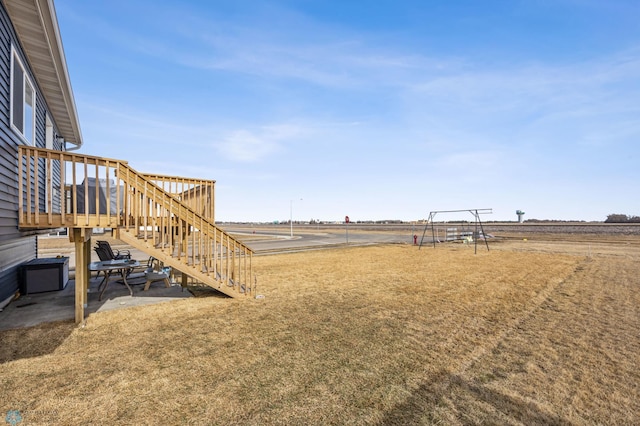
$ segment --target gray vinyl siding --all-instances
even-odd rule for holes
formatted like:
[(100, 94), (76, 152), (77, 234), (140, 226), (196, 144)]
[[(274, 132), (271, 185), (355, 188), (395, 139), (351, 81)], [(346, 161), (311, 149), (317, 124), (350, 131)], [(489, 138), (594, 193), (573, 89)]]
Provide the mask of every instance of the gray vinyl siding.
[[(21, 59), (36, 91), (36, 127), (34, 137), (36, 147), (45, 147), (47, 106), (23, 52), (3, 3), (0, 0), (0, 302), (18, 290), (18, 268), (20, 264), (36, 257), (36, 239), (33, 232), (20, 232), (18, 228), (18, 186), (17, 147), (23, 143), (22, 139), (12, 130), (10, 122), (11, 65), (12, 45)], [(43, 211), (45, 207), (45, 191), (43, 187), (38, 195)], [(53, 170), (54, 183), (59, 183), (60, 175), (59, 170)], [(62, 150), (61, 144), (56, 141), (53, 149)], [(42, 167), (42, 176), (46, 173)]]
[(19, 266), (26, 260), (30, 260), (35, 257), (36, 247), (36, 236), (28, 236), (0, 242), (0, 303), (14, 294), (18, 290), (19, 278)]

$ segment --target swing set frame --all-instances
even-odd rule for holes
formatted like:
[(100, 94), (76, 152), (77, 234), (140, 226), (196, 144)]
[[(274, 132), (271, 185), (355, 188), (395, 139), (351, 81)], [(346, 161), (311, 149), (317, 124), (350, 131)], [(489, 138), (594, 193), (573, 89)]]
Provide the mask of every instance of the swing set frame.
[(420, 250), (424, 242), (426, 233), (430, 224), (431, 228), (433, 248), (436, 248), (436, 242), (434, 218), (438, 214), (443, 214), (467, 212), (473, 215), (475, 220), (474, 243), (474, 253), (477, 253), (478, 227), (479, 227), (483, 235), (487, 251), (489, 251), (488, 243), (480, 217), (481, 214), (492, 214), (492, 208), (487, 208), (483, 209), (473, 209), (453, 210), (431, 211), (424, 228), (421, 240), (419, 246)]

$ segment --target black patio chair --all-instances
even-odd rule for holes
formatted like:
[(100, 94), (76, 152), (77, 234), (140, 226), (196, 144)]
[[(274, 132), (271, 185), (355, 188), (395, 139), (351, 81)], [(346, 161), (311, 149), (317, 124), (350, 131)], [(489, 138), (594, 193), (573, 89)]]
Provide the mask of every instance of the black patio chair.
[[(104, 255), (109, 257), (105, 259), (99, 258), (102, 260), (114, 260), (127, 259), (131, 259), (131, 255), (129, 250), (118, 250), (114, 251), (111, 247), (109, 242), (104, 240), (97, 240), (96, 253), (98, 248), (99, 248), (103, 251)], [(101, 255), (98, 253), (99, 257)]]
[[(98, 256), (101, 261), (107, 261), (118, 260), (131, 259), (131, 253), (127, 250), (118, 250), (117, 249), (115, 253), (108, 242), (103, 240), (98, 240), (94, 250)], [(125, 273), (127, 277), (133, 272), (133, 268), (126, 268)], [(99, 270), (95, 278), (98, 278), (100, 274)]]

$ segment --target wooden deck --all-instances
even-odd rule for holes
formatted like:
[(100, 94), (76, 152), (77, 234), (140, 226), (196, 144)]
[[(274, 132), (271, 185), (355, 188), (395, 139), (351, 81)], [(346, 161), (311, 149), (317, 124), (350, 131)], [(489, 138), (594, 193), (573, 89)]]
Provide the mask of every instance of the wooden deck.
[[(182, 272), (184, 277), (191, 276), (232, 297), (253, 295), (255, 284), (252, 268), (252, 250), (214, 224), (214, 189), (215, 181), (141, 173), (131, 168), (126, 161), (30, 147), (20, 146), (18, 167), (20, 187), (18, 213), (19, 229), (42, 229), (69, 228), (69, 237), (76, 245), (76, 257), (79, 265), (87, 265), (91, 252), (91, 236), (93, 228), (112, 228), (115, 236)], [(76, 321), (80, 322), (84, 317), (88, 271), (81, 267), (76, 269), (77, 281)]]

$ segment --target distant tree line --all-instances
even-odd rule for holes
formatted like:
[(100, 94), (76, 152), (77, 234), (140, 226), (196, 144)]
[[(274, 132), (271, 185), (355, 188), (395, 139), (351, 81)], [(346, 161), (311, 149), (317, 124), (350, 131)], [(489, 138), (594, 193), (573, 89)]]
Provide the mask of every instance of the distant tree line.
[(640, 216), (633, 216), (622, 214), (610, 214), (605, 221), (605, 223), (640, 223)]
[(548, 219), (528, 219), (523, 222), (530, 223), (573, 223), (586, 222), (583, 220), (568, 220)]

